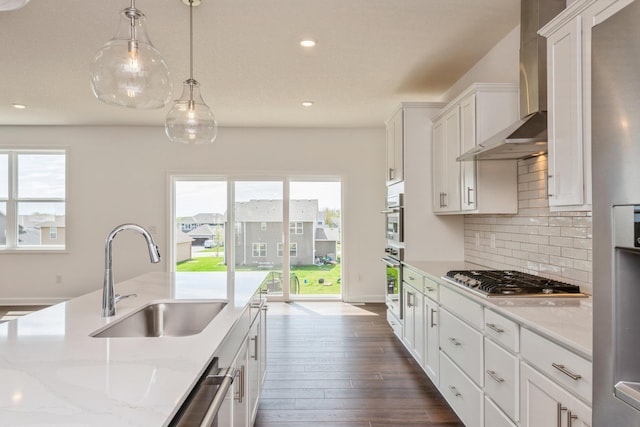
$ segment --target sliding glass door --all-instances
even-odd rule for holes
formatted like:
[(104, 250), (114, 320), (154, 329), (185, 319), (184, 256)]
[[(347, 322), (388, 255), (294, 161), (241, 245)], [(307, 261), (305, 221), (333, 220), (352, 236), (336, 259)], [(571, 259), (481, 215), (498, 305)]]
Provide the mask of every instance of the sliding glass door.
[(337, 180), (246, 180), (225, 178), (177, 176), (173, 178), (173, 217), (174, 221), (173, 256), (176, 272), (226, 272), (231, 265), (236, 272), (264, 272), (264, 288), (270, 297), (278, 299), (340, 298), (342, 294), (341, 212), (341, 182)]

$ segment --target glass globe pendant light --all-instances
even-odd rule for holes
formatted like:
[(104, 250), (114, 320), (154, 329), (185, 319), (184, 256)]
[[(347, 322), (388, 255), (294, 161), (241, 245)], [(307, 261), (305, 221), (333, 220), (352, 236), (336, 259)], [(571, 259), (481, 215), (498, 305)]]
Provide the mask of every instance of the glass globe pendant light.
[(193, 77), (193, 6), (199, 4), (200, 0), (182, 0), (190, 7), (190, 77), (184, 82), (182, 95), (175, 103), (166, 116), (165, 131), (171, 141), (187, 144), (206, 144), (213, 143), (217, 134), (217, 123), (214, 115), (203, 99), (200, 93), (200, 85)]
[(149, 40), (145, 27), (145, 15), (135, 7), (135, 0), (131, 0), (131, 6), (121, 12), (120, 21), (116, 35), (110, 40), (96, 53), (91, 62), (91, 89), (96, 98), (108, 104), (137, 109), (155, 109), (164, 107), (171, 99), (172, 84), (170, 79), (168, 66), (158, 51)]

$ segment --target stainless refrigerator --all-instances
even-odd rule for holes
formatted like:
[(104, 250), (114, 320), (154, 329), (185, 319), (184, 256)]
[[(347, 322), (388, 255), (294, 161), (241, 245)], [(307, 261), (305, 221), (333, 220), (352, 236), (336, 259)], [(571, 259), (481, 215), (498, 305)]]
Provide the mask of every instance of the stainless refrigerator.
[(593, 427), (640, 427), (640, 0), (636, 0), (608, 19), (593, 28), (592, 65), (593, 266), (594, 296)]

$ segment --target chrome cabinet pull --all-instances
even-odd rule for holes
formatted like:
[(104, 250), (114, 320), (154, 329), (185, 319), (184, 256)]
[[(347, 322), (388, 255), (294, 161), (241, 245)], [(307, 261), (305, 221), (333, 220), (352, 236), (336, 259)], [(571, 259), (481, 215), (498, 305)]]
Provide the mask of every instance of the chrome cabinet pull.
[(578, 416), (574, 415), (570, 410), (567, 413), (567, 427), (572, 427), (572, 421), (578, 419)]
[(553, 197), (554, 195), (550, 193), (549, 194), (550, 185), (549, 181), (552, 177), (553, 179), (553, 175), (549, 174), (548, 176), (547, 174), (547, 183), (546, 181), (547, 189), (546, 187), (547, 193), (547, 197)]
[(413, 305), (412, 300), (413, 294), (411, 292), (407, 292), (407, 307), (412, 307)]
[(454, 386), (448, 386), (448, 387), (452, 393), (453, 393), (455, 397), (459, 397), (463, 395), (457, 390), (458, 389)]
[(426, 290), (429, 292), (434, 292), (435, 290), (435, 288), (431, 287), (426, 287)]
[(254, 355), (251, 357), (255, 360), (258, 360), (258, 337), (257, 335), (249, 339), (254, 342)]
[(495, 324), (491, 323), (486, 323), (486, 326), (492, 330), (498, 333), (503, 333), (504, 331), (504, 329), (497, 327)]
[(470, 187), (467, 187), (467, 203), (470, 204), (474, 204), (474, 201), (471, 201), (471, 192), (476, 190)]
[(443, 194), (443, 207), (447, 207), (447, 199), (446, 201), (447, 194), (445, 191)]
[(234, 397), (234, 399), (241, 403), (243, 402), (243, 399), (245, 395), (244, 385), (245, 379), (245, 367), (243, 364), (239, 370), (239, 382), (238, 391)]
[(555, 363), (552, 363), (552, 366), (564, 374), (568, 376), (573, 380), (578, 380), (582, 378), (582, 376), (578, 374), (576, 374), (568, 370), (564, 365)]
[(491, 370), (487, 370), (486, 373), (493, 379), (497, 382), (499, 383), (503, 383), (505, 381), (504, 379), (499, 377), (496, 372)]
[(463, 344), (455, 338), (451, 337), (450, 336), (449, 341), (452, 343), (456, 346), (460, 346)]
[(408, 276), (408, 279), (412, 281), (413, 281), (417, 280), (412, 276)]
[(562, 404), (561, 403), (557, 403), (557, 427), (561, 427), (562, 421), (562, 411), (568, 410), (567, 409), (567, 408), (562, 406)]
[(436, 312), (436, 310), (434, 309), (430, 309), (430, 327), (435, 327), (436, 325), (436, 323), (434, 321), (434, 315)]

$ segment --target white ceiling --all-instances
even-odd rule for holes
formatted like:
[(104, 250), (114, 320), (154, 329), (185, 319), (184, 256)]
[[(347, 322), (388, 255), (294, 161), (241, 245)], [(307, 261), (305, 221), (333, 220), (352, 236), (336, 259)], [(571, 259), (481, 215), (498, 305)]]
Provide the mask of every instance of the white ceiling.
[[(400, 101), (439, 101), (444, 92), (519, 22), (519, 0), (202, 0), (202, 5), (194, 8), (195, 46), (195, 78), (201, 83), (203, 96), (216, 115), (220, 126), (270, 126), (357, 127), (380, 126)], [(128, 0), (33, 0), (20, 10), (0, 13), (0, 124), (131, 125), (162, 125), (169, 106), (161, 110), (142, 111), (104, 105), (91, 96), (87, 69), (92, 56), (116, 32), (119, 11), (130, 5)], [(176, 99), (188, 74), (188, 8), (179, 0), (138, 0), (136, 5), (147, 17), (148, 35), (170, 66)], [(314, 49), (305, 49), (297, 44), (304, 37), (311, 37), (319, 43)], [(308, 109), (300, 106), (302, 100), (312, 100), (316, 104)], [(28, 104), (27, 110), (14, 110), (12, 103)]]

